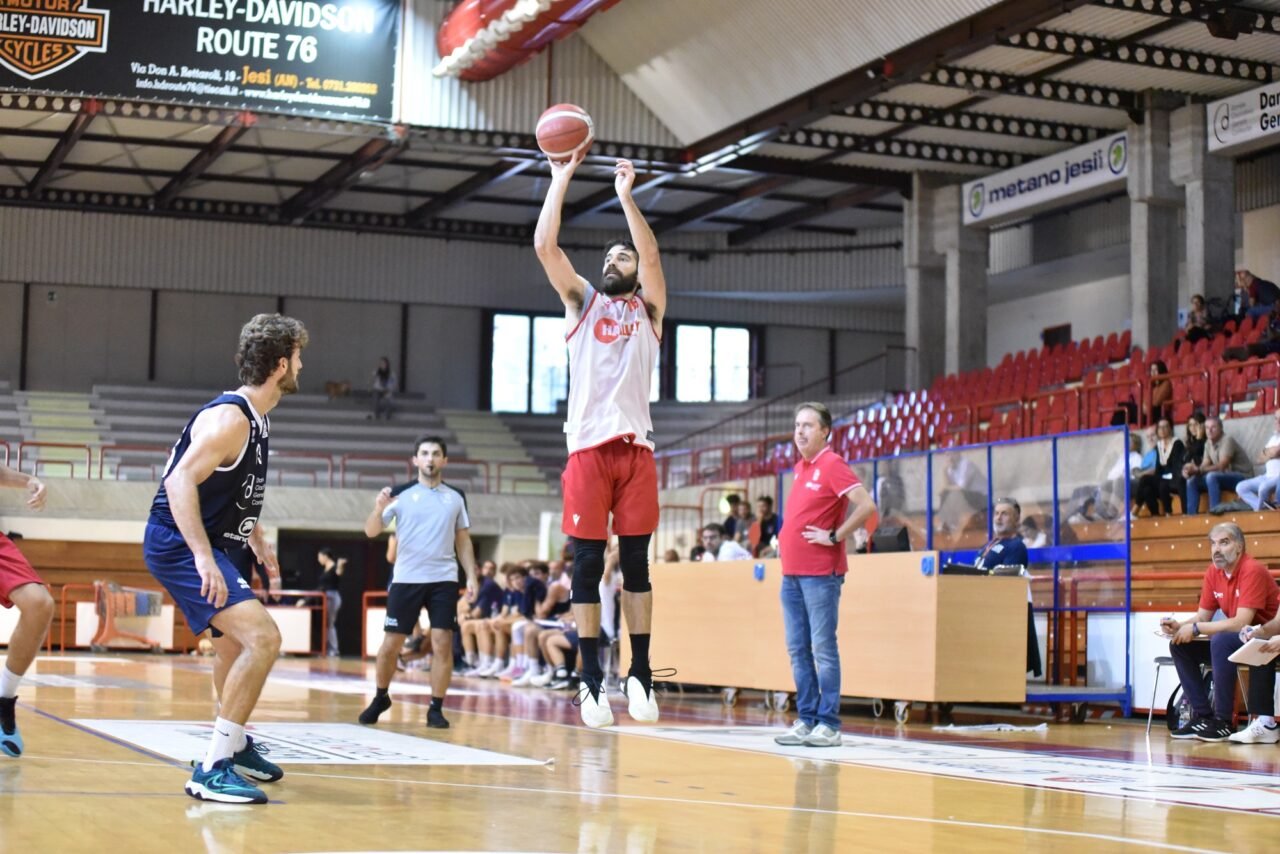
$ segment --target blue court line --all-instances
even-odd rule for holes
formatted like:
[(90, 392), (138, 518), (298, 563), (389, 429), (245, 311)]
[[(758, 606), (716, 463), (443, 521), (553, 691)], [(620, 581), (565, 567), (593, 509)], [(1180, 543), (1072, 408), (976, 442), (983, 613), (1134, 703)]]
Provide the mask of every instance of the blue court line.
[(146, 756), (183, 770), (190, 771), (190, 766), (149, 750), (92, 729), (26, 704), (18, 704), (22, 708), (27, 709), (41, 716)]

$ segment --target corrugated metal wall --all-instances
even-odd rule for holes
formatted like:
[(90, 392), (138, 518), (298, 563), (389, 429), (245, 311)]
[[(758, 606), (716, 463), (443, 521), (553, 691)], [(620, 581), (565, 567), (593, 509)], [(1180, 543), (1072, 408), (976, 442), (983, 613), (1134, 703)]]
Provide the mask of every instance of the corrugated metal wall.
[[(566, 102), (578, 104), (592, 113), (598, 139), (664, 146), (679, 145), (674, 136), (578, 34), (554, 45), (528, 62), (489, 82), (467, 83), (454, 78), (436, 78), (430, 73), (439, 60), (435, 42), (437, 28), (454, 4), (440, 0), (411, 0), (408, 4), (404, 30), (400, 94), (400, 121), (408, 124), (439, 127), (532, 132), (540, 113), (552, 103)], [(548, 98), (548, 67), (551, 71), (550, 102)]]
[[(238, 293), (554, 311), (558, 306), (530, 247), (293, 228), (0, 207), (0, 280), (219, 293)], [(880, 285), (893, 267), (893, 251), (756, 254), (710, 254), (705, 262), (671, 252), (663, 260), (672, 291), (670, 311), (672, 318), (893, 332), (902, 329), (898, 312), (833, 306), (801, 300), (780, 303), (730, 298), (729, 293), (789, 288), (795, 283), (821, 283), (811, 289), (836, 290)], [(604, 234), (567, 233), (565, 242), (580, 239), (591, 248), (570, 252), (582, 272), (594, 275)], [(681, 292), (711, 293), (725, 291), (725, 298), (681, 296)]]
[(1235, 172), (1236, 208), (1238, 212), (1245, 212), (1280, 204), (1280, 148), (1251, 160), (1237, 162)]
[(1121, 196), (1047, 216), (1016, 226), (991, 232), (989, 273), (996, 274), (1103, 248), (1128, 243), (1130, 238), (1128, 198)]

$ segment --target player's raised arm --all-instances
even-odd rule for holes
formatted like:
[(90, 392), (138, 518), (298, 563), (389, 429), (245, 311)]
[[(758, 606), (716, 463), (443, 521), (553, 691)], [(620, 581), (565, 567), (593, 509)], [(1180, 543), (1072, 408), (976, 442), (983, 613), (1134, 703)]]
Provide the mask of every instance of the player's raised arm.
[(660, 330), (667, 303), (667, 290), (656, 237), (631, 195), (635, 179), (635, 169), (631, 161), (618, 159), (615, 169), (615, 187), (628, 224), (631, 239), (638, 253), (638, 274), (645, 301), (653, 310), (655, 327)]
[(197, 487), (211, 476), (215, 470), (236, 460), (249, 438), (249, 421), (235, 406), (219, 406), (201, 413), (192, 426), (190, 445), (181, 459), (163, 479), (173, 519), (195, 559), (196, 567), (202, 581), (201, 593), (219, 609), (225, 604), (227, 591), (221, 574), (214, 563), (211, 544), (203, 523)]
[(550, 161), (552, 179), (535, 231), (535, 250), (552, 285), (560, 295), (570, 319), (575, 321), (582, 308), (587, 284), (576, 272), (567, 256), (558, 244), (563, 204), (572, 175), (585, 156), (585, 149), (571, 160), (560, 163)]

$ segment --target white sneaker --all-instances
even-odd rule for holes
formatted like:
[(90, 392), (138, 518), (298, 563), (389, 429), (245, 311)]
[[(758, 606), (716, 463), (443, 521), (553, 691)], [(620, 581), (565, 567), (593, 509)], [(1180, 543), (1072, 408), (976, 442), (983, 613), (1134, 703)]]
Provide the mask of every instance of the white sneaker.
[(518, 672), (519, 668), (513, 663), (511, 663), (494, 674), (495, 678), (509, 680)]
[(775, 743), (784, 746), (801, 746), (805, 744), (805, 739), (811, 734), (811, 730), (802, 720), (797, 720), (787, 732), (782, 735), (775, 737)]
[(840, 732), (824, 724), (818, 724), (804, 739), (803, 744), (807, 747), (837, 747), (842, 745), (842, 738)]
[(614, 719), (605, 690), (601, 687), (593, 694), (586, 680), (582, 680), (579, 685), (576, 696), (573, 702), (580, 707), (581, 718), (584, 724), (592, 728), (603, 728), (613, 725)]
[(547, 687), (553, 679), (554, 675), (554, 668), (548, 667), (544, 672), (536, 676), (531, 677), (529, 684), (534, 687)]
[(1229, 735), (1228, 741), (1240, 744), (1273, 744), (1280, 743), (1280, 726), (1275, 725), (1267, 726), (1263, 725), (1256, 717), (1246, 729)]
[(628, 712), (636, 722), (655, 723), (659, 720), (659, 710), (652, 686), (646, 691), (644, 685), (635, 676), (628, 676), (622, 686), (622, 692), (628, 701)]
[(503, 666), (501, 660), (493, 660), (490, 664), (478, 671), (475, 675), (482, 678), (494, 678)]
[(511, 687), (528, 687), (532, 685), (535, 677), (532, 668), (526, 670), (519, 678), (514, 679), (511, 683)]

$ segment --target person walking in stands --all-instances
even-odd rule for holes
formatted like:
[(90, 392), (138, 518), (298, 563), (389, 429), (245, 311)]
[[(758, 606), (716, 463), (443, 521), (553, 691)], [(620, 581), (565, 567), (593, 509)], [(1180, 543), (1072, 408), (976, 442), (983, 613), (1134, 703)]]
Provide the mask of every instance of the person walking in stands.
[[(5, 608), (18, 607), (19, 619), (9, 642), (4, 665), (0, 670), (0, 752), (11, 757), (21, 756), (25, 744), (16, 724), (15, 710), (18, 689), (24, 675), (37, 654), (51, 623), (54, 610), (54, 600), (29, 562), (8, 537), (0, 533), (0, 606)], [(37, 478), (0, 464), (0, 486), (24, 489), (28, 493), (26, 503), (28, 508), (35, 511), (43, 510), (47, 497), (46, 486)]]
[(550, 161), (551, 180), (535, 231), (535, 250), (545, 272), (565, 307), (570, 385), (565, 429), (569, 454), (563, 477), (563, 532), (572, 539), (574, 558), (572, 600), (583, 663), (577, 702), (583, 722), (590, 727), (610, 726), (614, 720), (604, 689), (599, 653), (601, 603), (599, 591), (612, 514), (612, 533), (618, 536), (623, 583), (622, 604), (630, 636), (632, 659), (623, 688), (633, 720), (656, 723), (659, 717), (649, 656), (653, 607), (648, 557), (649, 544), (659, 517), (654, 441), (649, 406), (651, 380), (659, 349), (667, 303), (667, 288), (657, 241), (632, 195), (636, 174), (632, 162), (618, 159), (614, 172), (615, 190), (631, 236), (606, 244), (600, 283), (595, 288), (579, 275), (558, 242), (562, 210), (571, 179), (586, 151), (564, 162)]
[(794, 441), (801, 457), (795, 467), (795, 477), (779, 539), (782, 579), (781, 596), (787, 648), (795, 681), (798, 721), (774, 741), (783, 746), (830, 747), (842, 744), (839, 719), (841, 673), (836, 634), (841, 590), (848, 567), (846, 540), (876, 513), (874, 501), (846, 461), (828, 446), (832, 425), (831, 412), (821, 403), (805, 402), (795, 409)]

